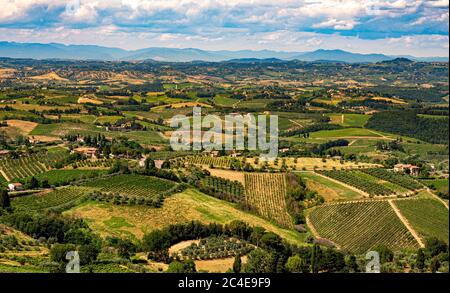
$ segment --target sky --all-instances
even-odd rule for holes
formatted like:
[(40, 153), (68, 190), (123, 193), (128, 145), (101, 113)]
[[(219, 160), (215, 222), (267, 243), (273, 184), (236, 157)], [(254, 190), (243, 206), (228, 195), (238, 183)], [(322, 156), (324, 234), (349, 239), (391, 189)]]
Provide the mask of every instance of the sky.
[(318, 49), (338, 49), (362, 53), (381, 53), (393, 55), (438, 56), (448, 57), (449, 53), (449, 0), (0, 0), (0, 41), (103, 45), (131, 50), (152, 47), (197, 48), (208, 50), (245, 50), (310, 51)]

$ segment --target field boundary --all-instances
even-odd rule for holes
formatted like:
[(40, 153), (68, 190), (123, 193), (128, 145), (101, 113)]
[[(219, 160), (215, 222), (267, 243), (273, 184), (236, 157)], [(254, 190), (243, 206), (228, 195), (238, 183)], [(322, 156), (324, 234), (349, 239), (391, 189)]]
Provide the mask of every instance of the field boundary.
[(409, 222), (403, 215), (398, 207), (395, 205), (394, 200), (390, 199), (392, 200), (388, 200), (389, 203), (392, 208), (396, 214), (397, 216), (409, 231), (418, 243), (422, 249), (423, 247), (424, 249), (425, 245), (422, 240), (418, 233), (415, 231)]

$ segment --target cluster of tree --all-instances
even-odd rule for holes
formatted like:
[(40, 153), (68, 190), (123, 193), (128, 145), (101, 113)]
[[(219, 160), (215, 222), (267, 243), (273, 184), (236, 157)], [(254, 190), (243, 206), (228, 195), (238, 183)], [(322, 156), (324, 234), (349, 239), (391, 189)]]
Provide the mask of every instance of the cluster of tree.
[(337, 147), (348, 146), (350, 142), (344, 139), (339, 139), (337, 140), (329, 141), (325, 143), (315, 146), (311, 149), (311, 152), (314, 154), (320, 155), (324, 155), (327, 150), (334, 147)]
[(324, 130), (332, 130), (345, 128), (342, 126), (337, 124), (321, 123), (316, 123), (302, 128), (290, 130), (288, 130), (282, 133), (282, 136), (297, 136), (295, 135), (309, 137), (309, 133)]
[(315, 272), (343, 272), (352, 271), (356, 265), (350, 261), (346, 261), (346, 257), (343, 253), (331, 248), (323, 248), (316, 244), (311, 247), (307, 246), (299, 247), (290, 244), (283, 240), (279, 236), (260, 227), (250, 227), (245, 222), (235, 221), (227, 225), (212, 224), (206, 225), (199, 222), (192, 222), (184, 224), (171, 225), (161, 230), (156, 230), (145, 235), (143, 239), (143, 248), (149, 252), (149, 259), (171, 263), (173, 268), (168, 271), (180, 273), (195, 272), (191, 264), (186, 267), (187, 263), (171, 258), (168, 254), (168, 249), (173, 245), (185, 240), (199, 239), (214, 236), (220, 236), (231, 237), (247, 241), (257, 247), (248, 256), (247, 263), (243, 266), (239, 255), (236, 258), (233, 267), (233, 272), (254, 273)]
[(414, 111), (386, 111), (375, 113), (368, 121), (365, 127), (377, 130), (416, 138), (427, 142), (434, 143), (448, 144), (449, 138), (449, 121), (448, 117), (440, 119), (427, 118), (418, 116)]
[(154, 82), (148, 82), (141, 84), (137, 85), (135, 84), (131, 84), (127, 86), (127, 89), (132, 92), (140, 92), (144, 93), (149, 92), (163, 92), (165, 91), (163, 83), (159, 80), (155, 80)]
[[(294, 224), (298, 225), (305, 224), (304, 210), (314, 205), (323, 203), (324, 199), (314, 191), (309, 190), (304, 182), (301, 177), (294, 173), (287, 173), (286, 176), (287, 184), (288, 188), (286, 196), (286, 204), (288, 213), (290, 214), (294, 221)], [(308, 201), (309, 205), (305, 205), (305, 201)]]
[(395, 141), (388, 141), (390, 142), (378, 141), (376, 144), (376, 149), (380, 151), (397, 151), (404, 152), (404, 149), (400, 142), (397, 140)]
[(146, 158), (144, 166), (144, 170), (139, 170), (138, 173), (149, 176), (152, 176), (169, 180), (177, 182), (181, 181), (177, 174), (170, 170), (170, 162), (166, 159), (161, 166), (161, 170), (156, 167), (155, 160), (151, 158)]

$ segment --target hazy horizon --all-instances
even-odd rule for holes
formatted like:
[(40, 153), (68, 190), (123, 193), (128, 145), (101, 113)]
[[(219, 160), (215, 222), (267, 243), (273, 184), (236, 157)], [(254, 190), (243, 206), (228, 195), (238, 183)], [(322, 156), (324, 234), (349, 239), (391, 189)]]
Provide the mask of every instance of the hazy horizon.
[(24, 43), (55, 43), (81, 45), (94, 45), (132, 50), (152, 47), (175, 48), (195, 48), (211, 51), (269, 50), (288, 52), (307, 52), (319, 49), (336, 49), (365, 54), (376, 53), (388, 55), (412, 55), (418, 57), (440, 56), (448, 58), (449, 40), (448, 31), (449, 17), (449, 0), (335, 0), (299, 1), (235, 0), (223, 2), (212, 0), (203, 1), (185, 0), (128, 0), (97, 1), (91, 0), (49, 0), (7, 1), (1, 0), (4, 9), (0, 12), (0, 40)]

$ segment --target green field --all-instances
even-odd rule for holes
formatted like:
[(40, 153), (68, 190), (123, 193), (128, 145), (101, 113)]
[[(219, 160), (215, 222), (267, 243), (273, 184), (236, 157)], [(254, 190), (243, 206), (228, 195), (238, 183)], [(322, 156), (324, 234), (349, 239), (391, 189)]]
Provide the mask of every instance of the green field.
[(449, 179), (423, 179), (425, 180), (421, 180), (421, 182), (431, 189), (435, 189), (438, 192), (447, 193), (448, 195), (449, 189)]
[(371, 137), (382, 138), (382, 135), (364, 128), (343, 128), (345, 129), (328, 130), (324, 130), (316, 132), (311, 133), (310, 136), (312, 138), (336, 138), (357, 137)]
[(413, 199), (411, 200), (397, 200), (395, 203), (400, 210), (402, 214), (406, 217), (408, 221), (419, 234), (423, 238), (436, 237), (448, 243), (449, 241), (449, 210), (440, 202), (433, 199)]
[(220, 94), (219, 94), (214, 97), (214, 101), (217, 105), (221, 106), (230, 107), (239, 102), (239, 100), (233, 99), (228, 96), (230, 95)]
[(323, 205), (312, 210), (309, 215), (311, 222), (313, 226), (321, 237), (331, 240), (343, 249), (353, 252), (363, 253), (380, 244), (385, 245), (394, 250), (413, 248), (418, 248), (418, 244), (412, 235), (397, 216), (395, 212), (387, 201), (363, 201), (354, 203), (346, 203)]
[[(370, 115), (358, 114), (329, 114), (328, 116), (332, 119), (332, 123), (335, 123), (343, 126), (354, 127), (363, 127), (371, 116)], [(342, 120), (342, 116), (344, 116), (343, 118)]]

